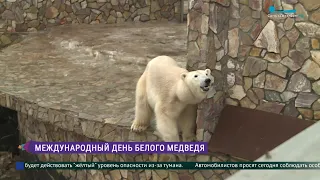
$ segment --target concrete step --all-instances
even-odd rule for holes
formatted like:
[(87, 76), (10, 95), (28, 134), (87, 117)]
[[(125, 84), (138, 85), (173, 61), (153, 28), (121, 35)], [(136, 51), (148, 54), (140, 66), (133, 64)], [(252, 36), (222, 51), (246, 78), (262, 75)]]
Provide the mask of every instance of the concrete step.
[(136, 82), (143, 72), (148, 61), (159, 55), (167, 55), (176, 59), (184, 68), (186, 63), (186, 31), (185, 24), (175, 23), (158, 23), (135, 24), (130, 23), (121, 25), (70, 25), (53, 27), (46, 32), (29, 34), (21, 43), (3, 49), (0, 55), (0, 72), (4, 72), (0, 77), (0, 93), (7, 93), (13, 96), (18, 97), (29, 103), (35, 103), (44, 108), (74, 113), (80, 118), (129, 127), (134, 117), (134, 102)]

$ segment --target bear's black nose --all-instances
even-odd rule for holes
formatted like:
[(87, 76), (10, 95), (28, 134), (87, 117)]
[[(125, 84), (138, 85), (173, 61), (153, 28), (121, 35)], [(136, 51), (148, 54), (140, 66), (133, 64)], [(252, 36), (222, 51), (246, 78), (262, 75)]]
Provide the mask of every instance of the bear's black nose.
[(210, 84), (211, 80), (212, 79), (207, 78), (206, 80), (205, 78), (205, 83), (208, 84)]

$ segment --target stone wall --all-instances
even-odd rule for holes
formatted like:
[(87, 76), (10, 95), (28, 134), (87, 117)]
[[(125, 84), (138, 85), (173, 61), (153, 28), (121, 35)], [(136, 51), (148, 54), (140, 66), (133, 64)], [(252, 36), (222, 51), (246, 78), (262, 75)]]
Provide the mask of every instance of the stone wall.
[[(30, 140), (48, 142), (56, 142), (67, 141), (72, 142), (76, 141), (83, 142), (99, 141), (106, 142), (125, 142), (132, 141), (143, 142), (147, 141), (151, 142), (160, 140), (153, 131), (148, 131), (144, 133), (137, 134), (130, 131), (129, 127), (121, 127), (81, 118), (74, 112), (62, 111), (46, 108), (11, 95), (0, 93), (0, 106), (9, 108), (18, 112), (19, 127), (21, 138), (21, 144)], [(196, 180), (200, 179), (211, 180), (221, 180), (225, 179), (237, 171), (234, 170), (177, 170), (173, 171), (163, 170), (114, 170), (110, 171), (106, 170), (101, 171), (93, 170), (82, 170), (80, 171), (68, 170), (54, 172), (50, 171), (42, 171), (38, 173), (22, 173), (21, 179), (28, 179), (25, 177), (36, 177), (40, 178), (49, 177), (61, 177), (61, 175), (68, 179), (68, 178), (80, 180), (83, 179), (121, 179), (121, 177), (128, 180), (151, 179), (151, 178), (159, 180), (165, 179), (172, 180), (185, 179)], [(114, 162), (155, 162), (174, 161), (179, 159), (177, 157), (170, 159), (167, 155), (149, 154), (51, 154), (31, 155), (24, 152), (21, 157), (23, 161), (29, 160), (31, 161), (72, 162), (76, 161), (95, 162), (103, 162), (107, 161)], [(188, 155), (185, 157), (187, 161), (210, 162), (208, 161), (221, 162), (234, 161), (232, 162), (244, 161), (229, 156), (215, 153), (210, 155)]]
[[(93, 142), (98, 140), (109, 141), (159, 141), (158, 137), (151, 132), (139, 135), (132, 133), (127, 129), (115, 128), (116, 129), (102, 127), (104, 128), (93, 127), (95, 128), (89, 130), (93, 132), (99, 132), (102, 136), (99, 138), (89, 138), (81, 134), (76, 133), (76, 131), (86, 130), (79, 126), (85, 121), (81, 121), (78, 125), (74, 123), (74, 132), (68, 131), (62, 128), (68, 126), (64, 121), (59, 125), (54, 125), (48, 122), (34, 118), (30, 115), (19, 113), (19, 121), (20, 127), (25, 127), (20, 129), (22, 136), (26, 137), (26, 141), (30, 140), (39, 141), (51, 141), (55, 142), (66, 141)], [(172, 171), (166, 170), (106, 170), (99, 171), (95, 170), (83, 170), (79, 171), (69, 170), (60, 170), (56, 171), (46, 171), (50, 175), (43, 174), (43, 171), (38, 173), (32, 172), (23, 172), (21, 179), (25, 179), (25, 176), (42, 178), (52, 176), (63, 180), (62, 176), (66, 179), (70, 178), (80, 180), (102, 179), (113, 180), (122, 178), (130, 180), (150, 179), (159, 180), (176, 180), (183, 179), (196, 180), (200, 179), (211, 180), (221, 180), (225, 179), (237, 171), (234, 170), (176, 170)], [(54, 154), (32, 155), (23, 153), (24, 160), (35, 161), (33, 162), (41, 161), (62, 162), (60, 161), (71, 162), (75, 162), (79, 161), (84, 162), (158, 162), (169, 161), (169, 156), (164, 155), (150, 154)], [(240, 160), (224, 155), (218, 154), (214, 154), (212, 155), (188, 155), (186, 158), (187, 161), (198, 162), (211, 162), (209, 161), (220, 162), (231, 161), (236, 162)], [(176, 161), (175, 159), (171, 159), (170, 161)], [(89, 121), (88, 125), (92, 123)]]
[(1, 152), (0, 150), (0, 179), (7, 179), (14, 180), (18, 180), (20, 179), (20, 175), (17, 172), (15, 168), (15, 162), (20, 160), (19, 157), (20, 156), (12, 156), (12, 153), (8, 152)]
[[(320, 120), (320, 45), (320, 4), (318, 0), (285, 0), (281, 1), (263, 0), (191, 0), (188, 23), (188, 69), (211, 68), (218, 82), (218, 93), (214, 99), (218, 99), (223, 95), (224, 103), (247, 108), (262, 110), (309, 120)], [(205, 136), (202, 132), (213, 132), (213, 128), (205, 124), (215, 124), (223, 103), (218, 104), (212, 99), (209, 103), (205, 102), (199, 106), (206, 108), (199, 111), (198, 122), (202, 122), (198, 128), (199, 136)], [(270, 5), (274, 5), (277, 10), (284, 9), (296, 9), (298, 17), (277, 17), (268, 15)]]
[[(230, 10), (229, 11), (230, 1), (219, 1), (219, 3), (199, 0), (191, 0), (189, 3), (189, 9), (187, 25), (188, 27), (188, 61), (187, 66), (188, 70), (202, 69), (209, 68), (212, 70), (212, 74), (215, 78), (215, 84), (217, 92), (213, 98), (206, 100), (200, 104), (198, 108), (197, 127), (197, 139), (200, 141), (209, 141), (219, 118), (219, 115), (225, 104), (226, 88), (226, 82), (225, 78), (228, 72), (221, 69), (226, 69), (227, 64), (218, 62), (222, 60), (228, 59), (228, 34)], [(232, 67), (236, 69), (240, 67)]]
[(16, 39), (13, 33), (16, 32), (32, 32), (45, 29), (47, 27), (69, 23), (83, 23), (92, 24), (105, 23), (109, 24), (126, 22), (131, 21), (138, 22), (155, 21), (159, 20), (164, 21), (180, 20), (180, 0), (97, 0), (0, 0), (0, 47), (9, 45)]

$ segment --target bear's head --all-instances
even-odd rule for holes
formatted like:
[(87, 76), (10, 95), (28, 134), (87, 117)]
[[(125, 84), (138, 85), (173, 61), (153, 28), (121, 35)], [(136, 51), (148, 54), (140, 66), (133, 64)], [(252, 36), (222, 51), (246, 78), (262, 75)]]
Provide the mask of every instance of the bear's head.
[(203, 100), (204, 98), (208, 97), (208, 94), (212, 93), (214, 90), (213, 84), (214, 82), (214, 78), (211, 74), (211, 70), (209, 69), (205, 69), (207, 70), (200, 70), (188, 72), (181, 75), (181, 78), (187, 85), (192, 92), (194, 96), (195, 96), (198, 98)]

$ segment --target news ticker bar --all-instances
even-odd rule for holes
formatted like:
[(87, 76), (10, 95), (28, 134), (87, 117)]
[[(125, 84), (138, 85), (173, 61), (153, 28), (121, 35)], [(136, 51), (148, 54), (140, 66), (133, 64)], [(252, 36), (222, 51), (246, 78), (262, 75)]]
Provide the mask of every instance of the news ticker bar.
[(191, 154), (195, 153), (200, 154), (208, 154), (208, 142), (46, 142), (28, 141), (27, 143), (19, 146), (19, 149), (24, 150), (30, 153), (35, 154), (69, 154), (73, 153), (80, 154), (78, 153), (95, 154), (99, 154), (103, 153), (106, 154), (110, 153), (117, 154), (117, 153), (132, 154), (143, 153), (148, 154), (152, 153), (165, 154)]
[(247, 169), (255, 170), (262, 169), (268, 170), (277, 169), (320, 169), (320, 162), (16, 162), (16, 170), (30, 170), (53, 169), (63, 169), (68, 170), (72, 169), (79, 170), (91, 169), (100, 170), (127, 169), (157, 169), (161, 170), (170, 169), (226, 169), (236, 169), (234, 170)]

